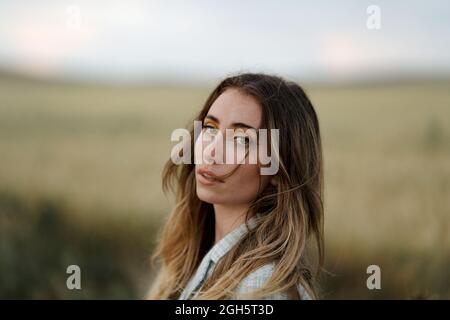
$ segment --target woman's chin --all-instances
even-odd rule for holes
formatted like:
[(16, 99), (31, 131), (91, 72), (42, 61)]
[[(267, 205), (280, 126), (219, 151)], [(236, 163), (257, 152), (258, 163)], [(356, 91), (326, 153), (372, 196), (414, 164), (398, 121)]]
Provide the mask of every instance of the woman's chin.
[(224, 197), (223, 193), (220, 193), (214, 190), (208, 190), (204, 188), (200, 187), (197, 187), (197, 195), (200, 200), (208, 203), (215, 204), (220, 204), (226, 202), (226, 200)]
[(220, 202), (220, 197), (217, 195), (212, 194), (211, 192), (205, 191), (197, 191), (197, 195), (198, 197), (201, 201), (213, 204), (218, 204), (216, 203)]

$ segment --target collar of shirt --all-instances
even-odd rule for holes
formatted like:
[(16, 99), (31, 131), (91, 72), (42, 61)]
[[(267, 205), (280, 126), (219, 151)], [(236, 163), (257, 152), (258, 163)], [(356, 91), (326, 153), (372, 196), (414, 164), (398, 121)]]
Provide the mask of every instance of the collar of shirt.
[(248, 231), (247, 225), (252, 229), (256, 226), (256, 217), (254, 216), (249, 219), (247, 224), (243, 223), (233, 230), (226, 235), (213, 246), (208, 253), (210, 259), (216, 264), (222, 256), (223, 257)]
[(250, 229), (256, 227), (258, 213), (256, 216), (251, 217), (248, 221), (241, 224), (226, 235), (213, 246), (204, 257), (193, 276), (188, 283), (185, 289), (181, 294), (179, 299), (189, 299), (191, 295), (199, 288), (209, 275), (213, 268), (222, 257), (249, 231), (247, 224)]

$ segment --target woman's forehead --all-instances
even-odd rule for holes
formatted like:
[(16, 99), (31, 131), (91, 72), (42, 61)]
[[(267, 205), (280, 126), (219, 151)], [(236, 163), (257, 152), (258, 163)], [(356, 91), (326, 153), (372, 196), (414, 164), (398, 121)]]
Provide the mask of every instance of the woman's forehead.
[(259, 128), (261, 124), (262, 114), (261, 107), (255, 98), (235, 88), (231, 88), (223, 92), (214, 102), (206, 115), (218, 120), (221, 127), (233, 127), (233, 124), (244, 124), (254, 128)]

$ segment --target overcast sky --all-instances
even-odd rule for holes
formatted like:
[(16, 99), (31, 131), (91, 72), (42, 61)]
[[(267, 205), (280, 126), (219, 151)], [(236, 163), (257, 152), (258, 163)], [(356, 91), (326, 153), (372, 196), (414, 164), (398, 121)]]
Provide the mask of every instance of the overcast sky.
[[(117, 81), (133, 81), (159, 79), (174, 79), (184, 81), (207, 81), (237, 71), (265, 71), (298, 78), (318, 80), (348, 79), (401, 74), (450, 74), (450, 1), (317, 1), (139, 1), (135, 0), (119, 1), (36, 1), (0, 0), (0, 68), (45, 77), (76, 77)], [(380, 10), (380, 29), (368, 29), (366, 22), (370, 15), (366, 8), (375, 4)]]

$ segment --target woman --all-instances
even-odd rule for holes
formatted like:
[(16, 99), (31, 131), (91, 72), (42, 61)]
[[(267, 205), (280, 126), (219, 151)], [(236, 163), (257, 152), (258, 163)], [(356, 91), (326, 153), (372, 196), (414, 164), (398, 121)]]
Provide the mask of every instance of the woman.
[[(310, 101), (300, 86), (271, 75), (247, 73), (226, 78), (213, 90), (196, 119), (203, 124), (201, 135), (191, 140), (191, 150), (203, 150), (200, 158), (205, 161), (194, 161), (194, 154), (191, 163), (178, 165), (169, 160), (163, 172), (163, 185), (165, 190), (176, 185), (176, 204), (165, 225), (157, 248), (153, 257), (161, 266), (148, 297), (152, 299), (308, 299), (317, 297), (314, 287), (315, 279), (323, 263), (323, 167), (321, 142), (318, 119)], [(260, 169), (267, 165), (248, 161), (232, 163), (217, 161), (216, 148), (219, 144), (205, 142), (205, 135), (216, 136), (219, 132), (228, 137), (228, 131), (237, 132), (233, 137), (236, 143), (248, 148), (250, 136), (241, 128), (268, 129), (278, 129), (279, 141), (275, 152), (270, 155), (278, 161), (279, 170), (272, 175), (262, 175)], [(306, 258), (311, 236), (315, 239), (317, 263), (313, 264)], [(268, 142), (274, 148), (274, 140)]]

